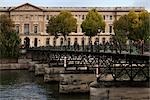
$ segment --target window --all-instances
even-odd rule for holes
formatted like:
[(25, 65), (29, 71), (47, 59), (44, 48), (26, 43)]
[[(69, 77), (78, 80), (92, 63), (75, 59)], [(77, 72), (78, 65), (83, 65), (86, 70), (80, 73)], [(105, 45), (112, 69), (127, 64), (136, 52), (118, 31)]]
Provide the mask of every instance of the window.
[(79, 39), (75, 38), (75, 42), (79, 41), (77, 40)]
[(112, 26), (109, 26), (109, 33), (112, 33)]
[(110, 17), (110, 20), (112, 20), (112, 14)]
[(72, 39), (68, 38), (68, 45), (71, 45), (71, 41), (70, 43), (71, 40)]
[(102, 38), (102, 42), (104, 45), (105, 41), (105, 38)]
[(105, 33), (105, 29), (101, 31), (103, 32), (104, 33)]
[(47, 14), (46, 19), (49, 20), (49, 15), (48, 16)]
[(110, 36), (109, 41), (109, 42), (113, 42), (113, 40)]
[(24, 34), (29, 34), (29, 24), (24, 24)]
[(82, 20), (84, 20), (84, 15), (82, 15)]
[(88, 41), (89, 45), (93, 44), (92, 43), (92, 38), (91, 40), (89, 36)]
[(95, 40), (94, 45), (98, 45), (99, 41), (99, 38), (95, 38)]
[(50, 38), (46, 38), (46, 46), (50, 45), (49, 44)]
[(38, 30), (38, 26), (36, 24), (34, 27), (34, 33), (37, 33)]
[(86, 44), (85, 43), (85, 39), (86, 38), (82, 37), (82, 45)]
[(54, 36), (53, 41), (53, 46), (56, 46), (56, 38)]
[(99, 42), (99, 38), (95, 38), (95, 41), (98, 42)]
[(63, 43), (63, 38), (60, 38), (60, 44), (62, 47)]
[(105, 20), (105, 15), (103, 15), (103, 19)]
[(34, 47), (37, 47), (37, 40), (39, 39), (35, 38), (34, 41)]
[(19, 25), (16, 25), (16, 32), (19, 33)]

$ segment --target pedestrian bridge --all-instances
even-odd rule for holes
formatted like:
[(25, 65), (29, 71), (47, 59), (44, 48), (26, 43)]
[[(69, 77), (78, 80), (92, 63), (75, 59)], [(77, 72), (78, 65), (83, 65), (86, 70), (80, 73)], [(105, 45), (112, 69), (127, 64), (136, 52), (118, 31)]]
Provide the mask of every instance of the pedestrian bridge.
[(41, 47), (37, 48), (28, 48), (27, 51), (27, 57), (32, 59), (33, 60), (38, 61), (41, 63), (48, 63), (50, 68), (51, 67), (56, 67), (61, 66), (62, 68), (63, 66), (66, 71), (86, 72), (91, 72), (95, 73), (98, 81), (102, 80), (105, 76), (111, 75), (113, 81), (149, 81), (150, 75), (149, 77), (150, 72), (149, 71), (150, 67), (149, 62), (149, 55), (143, 55), (144, 51), (143, 50), (141, 51), (136, 48), (132, 50), (131, 48), (127, 50), (126, 48), (124, 49), (119, 50), (121, 49), (107, 48), (92, 47), (86, 48), (77, 48), (71, 47), (73, 48), (61, 47)]

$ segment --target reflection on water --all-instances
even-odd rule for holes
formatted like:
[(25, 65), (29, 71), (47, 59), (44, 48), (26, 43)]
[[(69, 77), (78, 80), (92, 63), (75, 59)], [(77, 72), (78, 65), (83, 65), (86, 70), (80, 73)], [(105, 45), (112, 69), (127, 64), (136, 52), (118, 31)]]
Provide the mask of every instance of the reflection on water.
[(42, 77), (35, 77), (33, 73), (29, 73), (28, 71), (20, 70), (9, 70), (5, 71), (0, 71), (0, 100), (89, 100), (89, 96), (88, 94), (86, 95), (79, 94), (73, 95), (72, 94), (68, 95), (59, 95), (58, 91), (59, 87), (59, 84), (57, 83), (51, 83), (47, 84), (43, 83), (43, 81)]

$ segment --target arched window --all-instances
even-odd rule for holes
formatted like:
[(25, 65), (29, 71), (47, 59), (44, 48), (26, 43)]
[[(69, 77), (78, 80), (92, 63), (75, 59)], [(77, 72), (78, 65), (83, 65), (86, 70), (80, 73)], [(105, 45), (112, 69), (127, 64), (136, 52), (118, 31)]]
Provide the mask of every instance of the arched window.
[(98, 42), (99, 42), (99, 38), (95, 38), (95, 41)]
[(63, 43), (63, 38), (60, 38), (60, 44), (62, 47)]
[(95, 38), (95, 40), (94, 45), (98, 45), (99, 43), (99, 38)]
[(82, 37), (82, 45), (85, 45), (85, 39), (86, 38)]
[(113, 40), (110, 36), (109, 41), (109, 42), (113, 42)]
[(50, 38), (46, 38), (46, 46), (50, 45), (49, 44)]
[(54, 36), (53, 41), (53, 46), (56, 46), (56, 38)]
[(37, 46), (38, 39), (36, 37), (34, 40), (34, 47), (38, 47)]
[(74, 42), (78, 42), (78, 39), (76, 38), (75, 37)]
[(92, 45), (92, 38), (91, 40), (89, 36), (88, 41), (89, 45)]
[(105, 44), (106, 39), (104, 38), (102, 38), (102, 43)]
[(69, 37), (68, 39), (68, 46), (72, 45), (71, 44), (71, 41), (70, 43), (71, 39)]

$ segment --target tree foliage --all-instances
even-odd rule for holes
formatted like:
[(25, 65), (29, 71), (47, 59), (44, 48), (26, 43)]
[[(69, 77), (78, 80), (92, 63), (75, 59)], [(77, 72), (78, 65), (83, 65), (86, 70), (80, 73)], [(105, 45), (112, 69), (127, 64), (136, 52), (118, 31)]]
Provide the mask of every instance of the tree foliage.
[(17, 57), (19, 53), (19, 47), (20, 41), (18, 33), (16, 33), (14, 29), (14, 25), (12, 21), (9, 17), (10, 16), (5, 15), (1, 15), (0, 18), (0, 51), (1, 55), (0, 53), (0, 58), (9, 57)]
[(150, 41), (150, 14), (146, 11), (142, 11), (139, 15), (139, 25), (137, 38), (141, 40), (145, 40), (145, 42), (146, 42)]
[(149, 31), (150, 33), (149, 29), (150, 17), (147, 11), (142, 11), (141, 13), (137, 14), (133, 11), (130, 11), (128, 15), (121, 16), (118, 20), (115, 20), (113, 24), (114, 24), (114, 31), (116, 35), (115, 37), (118, 41), (122, 43), (126, 43), (127, 38), (128, 39), (130, 40), (137, 41), (142, 40), (147, 41), (149, 37)]
[(103, 20), (102, 16), (99, 14), (98, 13), (96, 10), (97, 9), (93, 9), (89, 11), (87, 15), (85, 20), (83, 22), (81, 26), (83, 32), (85, 32), (85, 35), (91, 37), (97, 35), (99, 28), (101, 31), (105, 29), (105, 22)]
[(77, 25), (77, 21), (70, 12), (66, 11), (61, 11), (63, 12), (59, 12), (61, 13), (55, 17), (52, 17), (49, 21), (48, 27), (47, 28), (47, 32), (48, 32), (56, 36), (60, 33), (61, 35), (62, 33), (62, 37), (63, 35), (66, 40), (66, 36), (70, 33), (76, 31)]
[(48, 23), (47, 30), (48, 34), (49, 32), (50, 34), (55, 36), (56, 38), (58, 35), (59, 29), (56, 19), (56, 17), (51, 17)]

